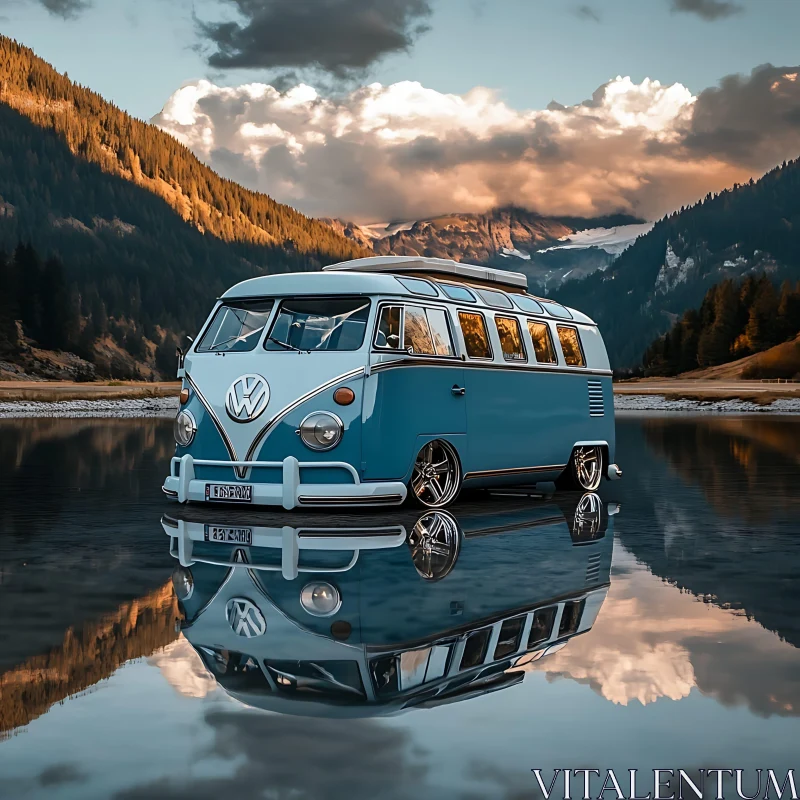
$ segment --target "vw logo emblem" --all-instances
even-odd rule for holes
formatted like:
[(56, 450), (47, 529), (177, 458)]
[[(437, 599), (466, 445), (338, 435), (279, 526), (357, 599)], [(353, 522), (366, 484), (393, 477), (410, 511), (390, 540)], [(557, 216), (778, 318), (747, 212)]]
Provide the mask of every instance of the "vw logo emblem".
[(270, 393), (268, 383), (262, 376), (255, 374), (247, 374), (236, 379), (227, 391), (225, 403), (226, 410), (231, 419), (238, 422), (248, 422), (257, 418), (265, 409), (269, 401)]
[(249, 638), (260, 636), (264, 634), (267, 626), (264, 617), (258, 608), (249, 600), (242, 598), (231, 598), (226, 605), (226, 618), (231, 628), (235, 634)]

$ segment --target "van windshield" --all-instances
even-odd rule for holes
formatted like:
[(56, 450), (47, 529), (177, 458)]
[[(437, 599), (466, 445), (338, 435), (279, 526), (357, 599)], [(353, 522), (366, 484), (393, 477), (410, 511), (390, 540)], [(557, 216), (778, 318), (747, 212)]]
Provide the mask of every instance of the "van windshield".
[(256, 347), (274, 304), (273, 300), (227, 302), (218, 308), (210, 325), (196, 347), (196, 352), (236, 352), (251, 351)]
[(359, 349), (363, 343), (370, 306), (370, 301), (363, 298), (337, 297), (329, 298), (318, 297), (286, 300), (282, 302), (274, 323), (264, 345), (267, 350), (336, 351), (350, 351)]

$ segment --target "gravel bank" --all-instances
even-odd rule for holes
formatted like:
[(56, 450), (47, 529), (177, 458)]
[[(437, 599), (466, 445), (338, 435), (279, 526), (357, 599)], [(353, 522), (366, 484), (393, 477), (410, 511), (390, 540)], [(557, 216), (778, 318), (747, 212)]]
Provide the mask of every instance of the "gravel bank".
[(47, 417), (74, 418), (134, 418), (173, 417), (177, 412), (179, 402), (177, 396), (176, 397), (153, 398), (114, 400), (72, 400), (56, 402), (38, 402), (30, 401), (0, 402), (0, 418)]
[(620, 412), (682, 412), (718, 414), (766, 413), (773, 414), (800, 414), (800, 398), (780, 398), (769, 404), (761, 404), (739, 399), (728, 399), (703, 401), (686, 399), (672, 399), (657, 395), (637, 395), (625, 394), (614, 396), (615, 411)]
[[(75, 400), (55, 402), (36, 402), (30, 401), (0, 402), (0, 418), (42, 417), (85, 418), (102, 418), (173, 417), (177, 412), (179, 402), (177, 397), (107, 400)], [(658, 395), (615, 395), (615, 409), (619, 412), (679, 412), (729, 414), (756, 413), (800, 414), (800, 398), (781, 398), (768, 405), (760, 405), (752, 402), (735, 399), (704, 401), (684, 399), (671, 399)]]

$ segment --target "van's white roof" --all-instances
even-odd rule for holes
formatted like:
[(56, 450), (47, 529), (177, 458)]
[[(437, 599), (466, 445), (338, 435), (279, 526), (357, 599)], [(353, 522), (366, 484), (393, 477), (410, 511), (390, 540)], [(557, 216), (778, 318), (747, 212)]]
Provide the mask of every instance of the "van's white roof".
[(388, 273), (398, 274), (419, 273), (449, 275), (474, 280), (489, 282), (521, 289), (527, 289), (527, 278), (525, 274), (457, 262), (449, 259), (427, 258), (416, 256), (378, 256), (342, 262), (323, 267), (323, 271), (348, 271)]
[[(330, 271), (314, 271), (298, 273), (280, 273), (252, 278), (241, 282), (228, 289), (222, 296), (222, 300), (265, 297), (278, 297), (304, 295), (360, 295), (389, 296), (396, 295), (430, 300), (435, 298), (424, 298), (403, 286), (393, 272), (342, 269)], [(589, 317), (573, 309), (568, 309), (574, 322), (594, 324)], [(543, 298), (534, 298), (541, 302), (551, 303), (555, 301)], [(452, 302), (441, 295), (439, 301)], [(497, 290), (502, 290), (502, 285), (497, 285)], [(479, 299), (478, 306), (485, 306)], [(430, 273), (429, 268), (422, 272)]]

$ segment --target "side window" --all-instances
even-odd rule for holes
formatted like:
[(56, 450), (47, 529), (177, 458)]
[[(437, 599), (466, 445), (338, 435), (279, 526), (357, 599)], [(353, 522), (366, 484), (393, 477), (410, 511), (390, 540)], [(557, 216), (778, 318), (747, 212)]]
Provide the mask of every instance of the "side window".
[(557, 328), (562, 350), (565, 357), (566, 364), (570, 366), (585, 367), (585, 362), (577, 329), (570, 327), (558, 325)]
[(528, 327), (533, 343), (536, 359), (538, 363), (546, 363), (557, 364), (557, 359), (552, 339), (548, 325), (544, 323), (527, 320)]
[(402, 344), (401, 339), (401, 306), (384, 306), (381, 310), (375, 338), (375, 347), (381, 349), (400, 349)]
[(483, 315), (475, 312), (459, 311), (459, 320), (464, 337), (467, 354), (470, 358), (492, 359), (492, 353)]
[(427, 308), (427, 317), (432, 335), (433, 343), (436, 355), (445, 356), (454, 356), (454, 349), (446, 312), (441, 309)]
[(423, 354), (434, 355), (435, 351), (424, 308), (416, 306), (406, 306), (405, 315), (404, 346), (415, 354)]
[(411, 348), (412, 352), (419, 355), (435, 355), (453, 357), (455, 353), (452, 336), (445, 311), (441, 309), (427, 308), (416, 306), (405, 306), (403, 315), (403, 306), (383, 306), (380, 313), (375, 338), (375, 348), (380, 349), (394, 350)]
[(522, 340), (520, 325), (517, 319), (497, 316), (495, 319), (496, 328), (500, 339), (501, 347), (504, 359), (508, 361), (526, 361), (527, 359)]

